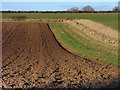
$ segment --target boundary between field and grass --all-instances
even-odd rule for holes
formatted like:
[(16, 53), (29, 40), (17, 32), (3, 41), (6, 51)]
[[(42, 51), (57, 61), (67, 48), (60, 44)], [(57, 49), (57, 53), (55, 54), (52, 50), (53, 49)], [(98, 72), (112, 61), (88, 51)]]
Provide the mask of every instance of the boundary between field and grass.
[[(59, 42), (63, 45), (63, 47), (67, 48), (67, 50), (69, 50), (71, 52), (81, 56), (84, 57), (91, 59), (98, 59), (102, 61), (109, 62), (111, 64), (118, 65), (118, 61), (117, 48), (116, 46), (115, 49), (113, 45), (114, 50), (113, 48), (112, 50), (111, 44), (108, 44), (102, 41), (98, 41), (92, 38), (92, 39), (90, 39), (89, 38), (90, 42), (88, 41), (89, 42), (84, 41), (87, 40), (87, 37), (86, 36), (82, 37), (79, 40), (79, 37), (76, 37), (78, 33), (77, 33), (73, 31), (75, 28), (70, 26), (69, 29), (67, 26), (69, 26), (68, 24), (66, 25), (65, 26), (62, 22), (62, 27), (60, 24), (56, 23), (51, 23), (49, 24), (51, 29), (54, 33)], [(73, 32), (72, 33), (73, 34), (71, 37), (71, 32), (70, 30), (71, 28)], [(95, 46), (91, 46), (95, 44), (94, 43), (95, 43), (97, 46), (93, 47)], [(95, 42), (92, 44), (91, 43), (91, 41), (93, 42), (93, 41)], [(92, 37), (88, 36), (89, 37), (91, 38)], [(87, 48), (89, 49), (86, 49)]]
[[(55, 13), (50, 16), (46, 18), (49, 14), (45, 16), (40, 16), (36, 18), (42, 17), (40, 19), (29, 19), (31, 16), (30, 14), (30, 17), (28, 15), (27, 18), (25, 20), (15, 21), (11, 19), (8, 18), (8, 19), (3, 18), (3, 22), (30, 22), (45, 23), (49, 23), (47, 24), (53, 35), (56, 40), (60, 46), (62, 48), (69, 53), (74, 54), (74, 55), (86, 58), (88, 60), (93, 60), (91, 59), (98, 60), (103, 61), (114, 65), (118, 65), (118, 58), (117, 47), (107, 43), (103, 40), (99, 40), (99, 38), (94, 38), (89, 35), (81, 30), (78, 26), (78, 28), (75, 26), (69, 23), (66, 23), (66, 21), (68, 21), (70, 19), (75, 20), (72, 17), (76, 17), (75, 16), (73, 16), (70, 18), (65, 16), (58, 16), (61, 14), (56, 14), (59, 15), (55, 17)], [(93, 15), (94, 16), (98, 16), (100, 14), (95, 15), (93, 14), (92, 18), (89, 15), (87, 19), (90, 20), (92, 19), (92, 20), (99, 23), (104, 22), (104, 23), (102, 24), (108, 23), (109, 21), (103, 22), (105, 21), (106, 20), (100, 21), (102, 19), (100, 18), (96, 19), (98, 20), (93, 19)], [(107, 19), (113, 20), (113, 22), (111, 23), (115, 22), (116, 18), (116, 15), (114, 19), (114, 21), (113, 18), (111, 19), (109, 15)], [(115, 23), (112, 27), (115, 29)], [(110, 14), (111, 16), (111, 17), (114, 17), (114, 16)], [(77, 15), (77, 19), (78, 18), (80, 19), (82, 18), (79, 18)], [(105, 15), (104, 19), (106, 17), (106, 13)], [(111, 24), (110, 22), (110, 24), (108, 26), (112, 25)], [(86, 18), (83, 16), (82, 16), (82, 17)], [(102, 17), (104, 16), (99, 16)], [(116, 29), (115, 31), (117, 32)], [(77, 14), (79, 15), (81, 14)], [(53, 15), (54, 17), (52, 17)]]

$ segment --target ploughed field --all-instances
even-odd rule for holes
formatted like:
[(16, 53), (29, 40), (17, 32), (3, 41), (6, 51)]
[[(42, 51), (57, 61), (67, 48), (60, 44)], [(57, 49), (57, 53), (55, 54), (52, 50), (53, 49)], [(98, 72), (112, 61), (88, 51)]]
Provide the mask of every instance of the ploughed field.
[(73, 54), (69, 52), (63, 47), (61, 45), (56, 39), (54, 35), (50, 29), (48, 24), (42, 23), (2, 23), (2, 59), (2, 84), (4, 88), (29, 88), (36, 87), (40, 88), (51, 87), (58, 88), (67, 87), (71, 88), (74, 87), (78, 88), (85, 87), (98, 87), (96, 88), (103, 87), (117, 87), (118, 83), (118, 69), (116, 66), (96, 60), (90, 60)]

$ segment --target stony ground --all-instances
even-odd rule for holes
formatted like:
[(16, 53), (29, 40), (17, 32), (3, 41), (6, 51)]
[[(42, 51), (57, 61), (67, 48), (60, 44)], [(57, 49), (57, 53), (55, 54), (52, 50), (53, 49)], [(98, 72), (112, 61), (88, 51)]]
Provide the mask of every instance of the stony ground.
[(83, 57), (77, 56), (69, 52), (61, 46), (59, 42), (56, 39), (54, 35), (47, 24), (41, 23), (2, 23), (2, 46), (3, 50), (2, 73), (2, 84), (4, 88), (34, 88), (32, 87), (41, 88), (45, 88), (49, 87), (53, 88), (74, 88), (72, 87), (79, 88), (86, 88), (90, 87), (92, 88), (113, 87), (117, 87), (118, 83), (118, 67), (102, 62), (98, 60), (90, 60)]

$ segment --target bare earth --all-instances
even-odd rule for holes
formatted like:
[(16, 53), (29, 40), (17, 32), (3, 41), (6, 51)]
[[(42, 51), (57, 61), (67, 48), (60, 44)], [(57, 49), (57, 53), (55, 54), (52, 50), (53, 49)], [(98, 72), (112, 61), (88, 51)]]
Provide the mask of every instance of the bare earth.
[(89, 60), (85, 58), (78, 56), (75, 55), (65, 50), (59, 43), (54, 36), (48, 25), (43, 23), (2, 23), (2, 36), (3, 34), (2, 41), (3, 54), (2, 69), (2, 84), (4, 88), (31, 88), (35, 87), (44, 88), (48, 87), (61, 88), (65, 87), (66, 88), (71, 88), (76, 87), (74, 88), (93, 87), (98, 87), (96, 88), (103, 87), (117, 87), (118, 83), (118, 67), (96, 60)]

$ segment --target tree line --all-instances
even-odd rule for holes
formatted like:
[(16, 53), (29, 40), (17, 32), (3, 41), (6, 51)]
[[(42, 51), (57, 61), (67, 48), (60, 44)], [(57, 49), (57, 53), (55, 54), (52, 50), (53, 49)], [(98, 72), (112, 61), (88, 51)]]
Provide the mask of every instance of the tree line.
[[(83, 7), (82, 10), (78, 10), (80, 9), (77, 7), (73, 7), (67, 10), (68, 11), (76, 12), (81, 11), (86, 12), (109, 12), (111, 11), (95, 11), (93, 7), (92, 9), (92, 7), (88, 5), (88, 6)], [(117, 6), (113, 8), (111, 12), (117, 12), (120, 11), (120, 8)]]
[(79, 10), (79, 8), (77, 7), (73, 7), (69, 9), (66, 11), (10, 11), (12, 10), (4, 11), (0, 11), (0, 12), (5, 13), (118, 13), (120, 10), (120, 8), (118, 6), (114, 7), (112, 11), (96, 11), (90, 6), (86, 6), (81, 9), (83, 10)]
[(0, 13), (119, 13), (116, 11), (0, 11)]

